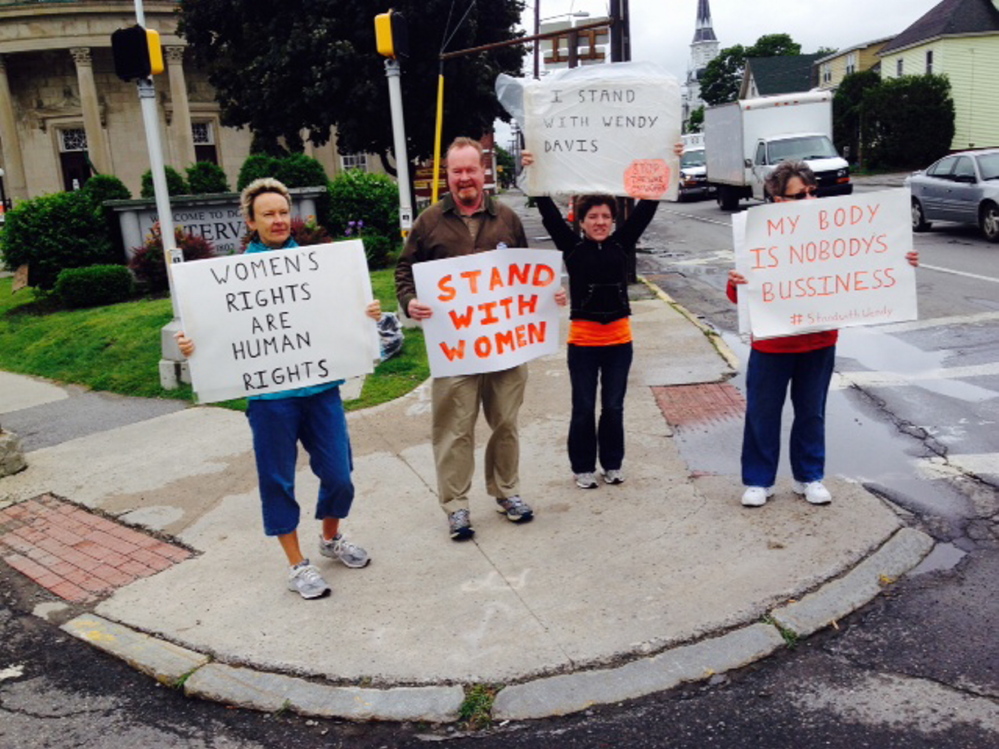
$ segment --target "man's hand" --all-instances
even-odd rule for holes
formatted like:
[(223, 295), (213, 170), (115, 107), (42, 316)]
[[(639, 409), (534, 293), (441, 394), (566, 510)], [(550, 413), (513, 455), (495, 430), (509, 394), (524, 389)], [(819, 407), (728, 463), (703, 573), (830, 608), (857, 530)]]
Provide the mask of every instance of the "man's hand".
[(417, 299), (414, 298), (409, 302), (407, 311), (410, 318), (417, 320), (422, 320), (430, 318), (432, 315), (432, 311), (431, 307), (422, 303)]

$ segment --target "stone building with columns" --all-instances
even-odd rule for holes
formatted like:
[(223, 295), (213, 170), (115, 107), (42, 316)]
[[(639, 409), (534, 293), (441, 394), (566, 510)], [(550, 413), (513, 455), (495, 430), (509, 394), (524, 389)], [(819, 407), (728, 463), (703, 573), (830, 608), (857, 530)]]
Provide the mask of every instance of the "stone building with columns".
[[(136, 196), (140, 190), (142, 173), (150, 167), (145, 132), (135, 84), (122, 81), (115, 75), (110, 41), (113, 31), (136, 24), (133, 0), (0, 0), (0, 163), (3, 197), (16, 200), (79, 187), (93, 172), (117, 175)], [(218, 106), (206, 75), (195, 67), (184, 40), (177, 35), (176, 0), (145, 0), (146, 27), (160, 32), (166, 71), (154, 77), (164, 162), (181, 172), (197, 160), (212, 161), (224, 168), (231, 186), (235, 186), (239, 170), (250, 150), (251, 132), (221, 126)], [(340, 157), (333, 141), (320, 149), (307, 146), (306, 153), (317, 158), (331, 177), (346, 167), (368, 168), (373, 160), (361, 154)]]

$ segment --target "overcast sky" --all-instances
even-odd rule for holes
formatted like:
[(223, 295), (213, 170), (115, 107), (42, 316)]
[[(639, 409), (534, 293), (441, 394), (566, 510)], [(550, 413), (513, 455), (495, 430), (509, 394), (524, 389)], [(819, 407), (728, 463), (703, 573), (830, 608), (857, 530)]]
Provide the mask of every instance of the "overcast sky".
[[(738, 44), (751, 45), (763, 34), (786, 33), (802, 46), (802, 53), (814, 52), (823, 47), (840, 49), (900, 33), (941, 0), (710, 0), (713, 27), (721, 49)], [(695, 25), (698, 0), (630, 0), (632, 44), (632, 59), (659, 63), (682, 81), (686, 75)], [(566, 12), (587, 11), (591, 18), (607, 15), (608, 0), (527, 0), (528, 5), (524, 13), (524, 27), (528, 34), (533, 33), (534, 3), (539, 2), (541, 19), (564, 20)], [(508, 130), (497, 131), (498, 143), (508, 146)], [(588, 18), (576, 18), (577, 23), (589, 22)]]

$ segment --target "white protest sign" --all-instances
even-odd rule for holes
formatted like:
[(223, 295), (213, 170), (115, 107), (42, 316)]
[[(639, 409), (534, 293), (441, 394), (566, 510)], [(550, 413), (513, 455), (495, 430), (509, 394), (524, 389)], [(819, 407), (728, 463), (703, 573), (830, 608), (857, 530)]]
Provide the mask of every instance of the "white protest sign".
[(678, 158), (672, 151), (681, 134), (681, 105), (679, 81), (664, 69), (651, 63), (635, 62), (581, 67), (560, 71), (538, 80), (524, 83), (525, 147), (533, 153), (536, 162), (526, 170), (528, 195), (602, 193), (654, 200), (675, 199), (678, 188)]
[(753, 208), (747, 212), (744, 241), (735, 236), (737, 268), (749, 282), (739, 287), (739, 297), (747, 296), (750, 328), (754, 337), (761, 339), (841, 328), (917, 319), (915, 272), (904, 256), (913, 248), (910, 218), (910, 192), (906, 188), (831, 198), (785, 202)]
[(185, 333), (197, 346), (189, 362), (193, 387), (202, 403), (298, 388), (370, 373), (379, 353), (376, 327), (364, 310), (373, 297), (362, 240), (246, 254), (172, 265), (174, 288)]
[(431, 372), (434, 377), (482, 373), (504, 370), (558, 350), (558, 309), (555, 299), (561, 274), (562, 253), (553, 250), (502, 249), (452, 258), (415, 263), (413, 270), (418, 299), (432, 308), (433, 316), (422, 321)]

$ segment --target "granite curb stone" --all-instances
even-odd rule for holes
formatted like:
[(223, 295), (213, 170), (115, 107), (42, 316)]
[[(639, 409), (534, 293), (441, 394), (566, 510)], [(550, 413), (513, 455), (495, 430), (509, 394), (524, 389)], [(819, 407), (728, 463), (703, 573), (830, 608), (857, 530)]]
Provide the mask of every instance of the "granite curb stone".
[(927, 555), (934, 545), (933, 538), (920, 531), (910, 528), (902, 528), (879, 549), (858, 564), (839, 579), (828, 582), (815, 592), (807, 595), (799, 601), (773, 610), (771, 616), (776, 624), (800, 637), (808, 636), (853, 612), (874, 598), (882, 588), (913, 568)]
[(357, 687), (332, 686), (314, 683), (300, 678), (213, 663), (195, 672), (184, 683), (185, 695), (267, 712), (287, 709), (303, 715), (361, 721), (375, 720), (390, 721), (424, 721), (434, 723), (455, 722), (465, 695), (461, 686), (397, 687), (383, 690)]

